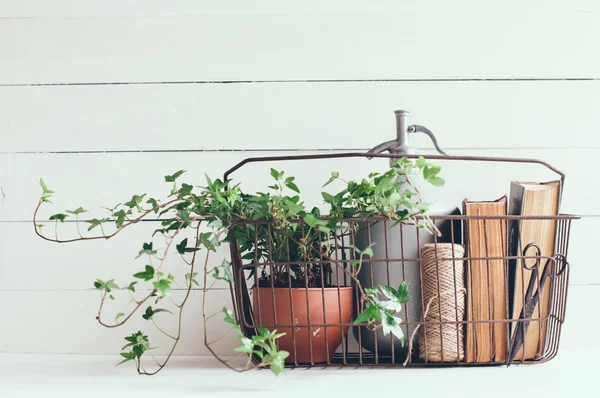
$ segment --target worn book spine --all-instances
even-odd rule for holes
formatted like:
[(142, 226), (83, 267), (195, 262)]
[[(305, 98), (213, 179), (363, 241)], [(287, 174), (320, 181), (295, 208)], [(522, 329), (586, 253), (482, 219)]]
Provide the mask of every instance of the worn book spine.
[[(502, 257), (506, 257), (508, 241), (507, 236), (507, 221), (503, 219), (492, 219), (467, 220), (465, 227), (468, 257), (480, 258), (469, 260), (467, 268), (467, 321), (483, 321), (485, 322), (468, 323), (466, 337), (466, 361), (470, 363), (504, 362), (506, 358), (509, 322), (491, 322), (495, 321), (507, 321), (508, 317), (507, 261)], [(507, 196), (503, 197), (495, 201), (479, 202), (462, 201), (465, 215), (470, 216), (503, 216), (507, 214)]]
[[(534, 216), (557, 216), (558, 212), (561, 190), (560, 180), (541, 183), (523, 182), (512, 182), (509, 206), (509, 213), (513, 215)], [(554, 255), (556, 220), (515, 220), (510, 223), (509, 256), (523, 256), (524, 249), (532, 243), (539, 247), (539, 263), (543, 264), (547, 258)], [(530, 322), (525, 338), (523, 347), (515, 356), (514, 360), (533, 359), (543, 354), (547, 329), (547, 319), (549, 312), (549, 307), (551, 283), (547, 283), (541, 293), (539, 302), (530, 318), (543, 320), (534, 320)], [(527, 259), (522, 258), (511, 261), (509, 267), (510, 272), (509, 276), (511, 293), (510, 312), (513, 319), (519, 319), (523, 305), (525, 293), (531, 279), (532, 273), (531, 269), (538, 261), (532, 258)], [(527, 256), (535, 256), (538, 251), (527, 251)], [(512, 322), (511, 333), (515, 330), (518, 322)], [(534, 292), (537, 291), (537, 284), (534, 280)]]

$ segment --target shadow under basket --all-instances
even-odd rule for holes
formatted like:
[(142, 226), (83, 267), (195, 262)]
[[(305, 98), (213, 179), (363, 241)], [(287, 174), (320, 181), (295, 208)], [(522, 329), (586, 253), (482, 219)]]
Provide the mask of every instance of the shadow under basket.
[(286, 334), (278, 339), (279, 348), (290, 353), (286, 360), (288, 364), (300, 364), (323, 363), (331, 362), (335, 352), (342, 342), (348, 331), (351, 321), (353, 305), (353, 287), (305, 288), (277, 288), (263, 287), (252, 289), (253, 313), (257, 327), (265, 327)]

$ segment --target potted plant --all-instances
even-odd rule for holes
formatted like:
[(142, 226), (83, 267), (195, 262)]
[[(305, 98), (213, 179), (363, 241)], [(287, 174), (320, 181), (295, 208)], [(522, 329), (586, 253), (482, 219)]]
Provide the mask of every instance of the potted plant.
[[(239, 249), (241, 261), (245, 260), (249, 270), (248, 276), (252, 282), (252, 306), (255, 325), (270, 325), (278, 330), (280, 335), (278, 343), (280, 349), (291, 354), (285, 360), (289, 363), (323, 363), (329, 361), (347, 333), (349, 326), (324, 326), (337, 323), (349, 325), (352, 320), (353, 298), (353, 286), (336, 286), (329, 280), (334, 268), (329, 260), (332, 247), (333, 231), (338, 228), (339, 220), (335, 218), (321, 221), (318, 207), (308, 211), (300, 200), (298, 187), (294, 184), (294, 177), (285, 177), (284, 172), (270, 169), (275, 182), (271, 187), (275, 194), (260, 194), (243, 198), (251, 203), (252, 211), (244, 217), (240, 217), (239, 221), (251, 221), (250, 223), (234, 224), (230, 229)], [(270, 224), (252, 222), (270, 220)]]
[[(166, 247), (160, 253), (151, 242), (144, 243), (137, 256), (148, 260), (128, 284), (117, 283), (114, 279), (97, 279), (93, 284), (101, 293), (97, 321), (105, 327), (119, 327), (138, 313), (174, 342), (169, 354), (162, 362), (154, 357), (148, 335), (140, 331), (126, 337), (121, 362), (133, 362), (140, 374), (155, 374), (166, 365), (180, 339), (182, 313), (194, 285), (198, 285), (198, 272), (204, 272), (203, 296), (220, 280), (232, 284), (236, 282), (229, 261), (224, 260), (215, 267), (209, 258), (223, 242), (235, 245), (238, 255), (243, 260), (240, 275), (252, 282), (254, 316), (258, 324), (251, 334), (243, 333), (239, 324), (240, 316), (230, 309), (223, 308), (224, 319), (239, 336), (242, 344), (235, 351), (256, 359), (255, 366), (268, 367), (276, 374), (282, 373), (285, 362), (325, 362), (330, 359), (347, 331), (351, 321), (353, 289), (358, 292), (361, 311), (353, 322), (404, 339), (400, 323), (401, 304), (410, 299), (406, 284), (397, 288), (383, 285), (363, 290), (357, 277), (364, 257), (372, 255), (372, 249), (352, 247), (355, 255), (346, 261), (350, 267), (342, 267), (330, 258), (333, 244), (355, 225), (343, 220), (377, 216), (382, 216), (397, 222), (422, 224), (426, 228), (432, 227), (425, 216), (427, 206), (418, 195), (411, 195), (416, 188), (399, 180), (400, 176), (414, 168), (430, 176), (432, 170), (440, 171), (421, 158), (415, 164), (403, 158), (385, 173), (373, 173), (359, 182), (342, 180), (336, 171), (324, 186), (339, 179), (346, 187), (333, 195), (323, 191), (323, 199), (330, 207), (327, 217), (322, 217), (319, 208), (307, 209), (301, 200), (294, 178), (271, 168), (271, 193), (245, 194), (239, 184), (206, 177), (206, 186), (199, 189), (180, 180), (184, 170), (165, 176), (165, 181), (171, 185), (170, 193), (164, 201), (142, 194), (133, 195), (130, 200), (106, 209), (109, 214), (81, 220), (80, 216), (88, 211), (81, 208), (51, 215), (48, 219), (55, 224), (51, 232), (38, 220), (40, 208), (50, 202), (53, 193), (41, 179), (42, 195), (34, 213), (35, 232), (44, 239), (55, 242), (70, 242), (113, 238), (123, 230), (153, 216), (161, 217), (161, 226), (153, 233), (165, 237)], [(112, 322), (106, 321), (103, 311), (104, 304), (121, 291), (132, 296), (128, 309), (116, 314)], [(186, 274), (175, 276), (165, 270), (165, 258), (174, 250), (188, 266)], [(276, 330), (276, 324), (307, 324), (309, 319), (323, 319), (325, 324), (340, 323), (340, 327), (329, 327), (322, 331), (312, 326), (296, 332), (290, 327)], [(155, 318), (158, 313), (175, 315), (176, 333), (166, 333)], [(59, 237), (59, 226), (69, 217), (77, 223), (77, 235), (67, 238)], [(328, 280), (333, 272), (344, 272), (353, 282), (353, 287), (334, 287)], [(186, 295), (177, 303), (171, 298), (171, 287), (184, 282)], [(142, 363), (142, 357), (150, 357), (156, 364), (155, 370), (147, 371)], [(250, 361), (240, 369), (221, 359), (226, 366), (242, 371), (252, 368)], [(197, 267), (200, 249), (205, 252), (203, 270)], [(203, 306), (205, 332), (208, 319), (218, 314), (208, 314)], [(163, 308), (170, 300), (175, 307), (173, 311)], [(205, 342), (210, 352), (215, 353), (205, 333)], [(144, 284), (150, 288), (146, 294), (138, 287)], [(185, 231), (192, 231), (193, 237), (183, 237)], [(210, 227), (206, 233), (200, 226)]]

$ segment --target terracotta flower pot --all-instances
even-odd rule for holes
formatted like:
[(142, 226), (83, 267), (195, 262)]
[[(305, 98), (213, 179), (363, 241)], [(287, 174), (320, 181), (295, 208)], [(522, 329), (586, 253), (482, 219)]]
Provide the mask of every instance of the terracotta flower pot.
[[(338, 297), (338, 287), (331, 288), (274, 288), (253, 288), (253, 309), (256, 325), (261, 328), (263, 324), (269, 329), (275, 329), (279, 332), (287, 334), (278, 339), (280, 349), (288, 351), (290, 354), (285, 363), (323, 363), (331, 360), (336, 350), (342, 342), (350, 326), (321, 326), (325, 324), (349, 324), (352, 320), (352, 311), (353, 287), (340, 287)], [(308, 325), (310, 317), (310, 325), (322, 325), (320, 326), (300, 326), (293, 328), (276, 326), (280, 325)], [(294, 319), (292, 323), (292, 312)]]

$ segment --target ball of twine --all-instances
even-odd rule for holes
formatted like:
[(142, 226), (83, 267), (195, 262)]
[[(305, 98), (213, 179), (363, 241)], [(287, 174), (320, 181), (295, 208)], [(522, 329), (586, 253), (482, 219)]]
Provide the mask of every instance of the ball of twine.
[[(457, 323), (439, 324), (440, 322), (455, 322), (464, 320), (465, 306), (464, 261), (464, 246), (450, 243), (439, 243), (437, 244), (425, 244), (421, 250), (421, 277), (423, 302), (426, 306), (423, 317), (425, 324), (420, 328), (419, 339), (419, 358), (434, 362), (450, 362), (464, 359), (464, 348), (463, 325)], [(427, 322), (439, 322), (436, 324), (427, 324)], [(446, 260), (438, 260), (442, 258)]]

